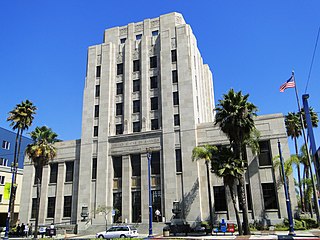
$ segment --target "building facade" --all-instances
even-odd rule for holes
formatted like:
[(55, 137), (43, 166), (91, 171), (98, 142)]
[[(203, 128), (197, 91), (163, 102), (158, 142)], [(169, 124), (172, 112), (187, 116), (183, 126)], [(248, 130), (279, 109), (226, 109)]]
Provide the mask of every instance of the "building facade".
[[(184, 218), (190, 222), (198, 222), (209, 218), (208, 196), (205, 164), (200, 161), (192, 162), (191, 157), (193, 147), (205, 144), (228, 144), (227, 139), (213, 123), (214, 100), (212, 75), (208, 65), (204, 64), (191, 28), (179, 13), (171, 13), (155, 18), (105, 30), (103, 43), (89, 47), (83, 102), (82, 127), (82, 135), (80, 140), (57, 143), (58, 156), (43, 172), (40, 211), (40, 223), (45, 223), (70, 221), (78, 224), (78, 230), (84, 230), (91, 224), (104, 224), (106, 220), (110, 222), (147, 223), (149, 218), (147, 153), (151, 153), (151, 183), (152, 203), (154, 211), (159, 210), (161, 214), (160, 221), (168, 221), (172, 216), (172, 205), (174, 201), (180, 201)], [(286, 214), (282, 188), (277, 188), (278, 172), (272, 168), (272, 157), (278, 155), (276, 143), (278, 138), (283, 144), (285, 157), (289, 156), (283, 116), (279, 114), (261, 116), (256, 119), (256, 124), (261, 133), (261, 154), (255, 155), (247, 148), (248, 167), (247, 176), (247, 190), (259, 195), (248, 194), (249, 207), (252, 219), (268, 219), (274, 221), (281, 220)], [(221, 180), (212, 175), (210, 184), (216, 220), (223, 218), (234, 220), (234, 214), (229, 195), (225, 190)], [(36, 189), (33, 184), (34, 168), (27, 158), (25, 164), (24, 184), (27, 189), (21, 210), (21, 219), (27, 222), (34, 221), (34, 203)], [(96, 209), (105, 209), (104, 214), (99, 214)], [(84, 213), (88, 213), (88, 218), (82, 218)], [(154, 216), (153, 221), (159, 220)]]
[[(11, 166), (14, 160), (14, 149), (15, 145), (16, 133), (6, 129), (0, 127), (0, 142), (1, 146), (0, 149), (0, 226), (5, 226), (7, 216), (8, 212), (9, 200), (4, 194), (5, 190), (5, 183), (12, 183), (12, 177)], [(20, 154), (18, 161), (17, 182), (16, 180), (17, 186), (17, 194), (16, 196), (14, 213), (15, 213), (14, 219), (17, 220), (18, 218), (18, 214), (20, 210), (20, 199), (22, 188), (23, 166), (24, 163), (25, 149), (28, 144), (32, 142), (31, 139), (23, 136), (22, 138)]]

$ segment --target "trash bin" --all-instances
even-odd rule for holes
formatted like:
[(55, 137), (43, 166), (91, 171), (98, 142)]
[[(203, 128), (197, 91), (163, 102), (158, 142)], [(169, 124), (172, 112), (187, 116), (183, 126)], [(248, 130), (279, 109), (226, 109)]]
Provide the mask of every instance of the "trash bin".
[(166, 225), (163, 229), (163, 237), (169, 237), (170, 235), (170, 228), (167, 226)]

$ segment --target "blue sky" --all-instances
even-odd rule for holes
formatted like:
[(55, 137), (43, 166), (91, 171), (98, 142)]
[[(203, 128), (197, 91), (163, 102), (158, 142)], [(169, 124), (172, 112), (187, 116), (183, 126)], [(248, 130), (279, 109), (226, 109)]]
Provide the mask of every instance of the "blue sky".
[[(190, 24), (197, 39), (199, 48), (205, 63), (209, 64), (214, 76), (215, 95), (216, 101), (231, 88), (251, 94), (249, 100), (258, 106), (259, 110), (258, 114), (285, 113), (298, 110), (293, 89), (287, 89), (285, 93), (279, 93), (279, 87), (290, 77), (292, 69), (294, 69), (300, 97), (305, 91), (312, 55), (320, 22), (320, 1), (313, 0), (305, 1), (290, 0), (276, 1), (202, 0), (194, 1), (164, 0), (160, 1), (126, 0), (119, 1), (93, 0), (44, 1), (36, 0), (26, 1), (20, 0), (4, 1), (0, 2), (1, 35), (0, 40), (0, 88), (1, 92), (0, 111), (0, 127), (10, 128), (6, 120), (9, 111), (18, 103), (26, 99), (31, 100), (38, 108), (34, 123), (30, 130), (37, 126), (46, 125), (52, 128), (63, 140), (79, 139), (81, 135), (82, 98), (86, 66), (87, 50), (89, 46), (102, 43), (104, 29), (116, 26), (120, 26), (174, 11), (182, 13), (186, 22)], [(320, 106), (319, 80), (320, 76), (320, 45), (315, 58), (307, 93), (310, 94), (309, 104), (319, 112)], [(315, 129), (315, 133), (318, 145), (320, 142), (319, 129)]]

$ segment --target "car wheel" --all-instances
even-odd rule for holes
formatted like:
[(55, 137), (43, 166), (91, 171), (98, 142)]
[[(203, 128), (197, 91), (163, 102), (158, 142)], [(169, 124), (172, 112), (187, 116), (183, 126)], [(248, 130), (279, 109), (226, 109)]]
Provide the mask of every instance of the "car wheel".
[(103, 235), (99, 235), (98, 238), (100, 239), (104, 239), (104, 236)]
[(126, 238), (126, 236), (122, 234), (121, 236), (120, 234), (120, 238)]

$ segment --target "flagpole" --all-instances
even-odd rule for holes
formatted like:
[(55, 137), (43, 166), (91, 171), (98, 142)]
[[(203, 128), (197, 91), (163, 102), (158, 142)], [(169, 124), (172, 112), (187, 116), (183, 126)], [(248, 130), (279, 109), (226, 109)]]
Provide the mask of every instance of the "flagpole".
[[(304, 123), (302, 115), (301, 110), (300, 104), (298, 96), (297, 84), (295, 78), (294, 78), (295, 84), (295, 91), (298, 108), (298, 112), (300, 117), (300, 121), (302, 129), (303, 136), (306, 149), (307, 157), (310, 170), (311, 179), (312, 183), (313, 191), (313, 195), (315, 203), (315, 210), (317, 219), (317, 223), (319, 226), (320, 222), (320, 215), (319, 204), (318, 200), (317, 191), (314, 180), (312, 169), (311, 160), (309, 151), (308, 144), (304, 127)], [(294, 76), (294, 72), (293, 70), (292, 73), (293, 78)], [(312, 209), (311, 210), (312, 212)]]

